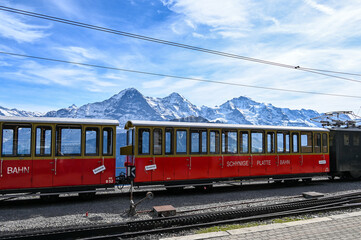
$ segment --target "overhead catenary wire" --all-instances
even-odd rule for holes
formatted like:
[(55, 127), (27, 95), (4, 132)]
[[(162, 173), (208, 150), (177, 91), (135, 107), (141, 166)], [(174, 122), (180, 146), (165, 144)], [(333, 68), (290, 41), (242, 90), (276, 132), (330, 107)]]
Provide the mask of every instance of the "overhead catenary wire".
[(345, 95), (341, 94), (325, 93), (319, 92), (307, 91), (288, 89), (277, 88), (251, 85), (238, 83), (220, 81), (195, 78), (180, 76), (171, 75), (167, 74), (155, 73), (143, 71), (128, 69), (114, 67), (98, 65), (92, 64), (69, 61), (58, 59), (48, 58), (28, 55), (15, 53), (0, 51), (0, 54), (9, 55), (18, 57), (22, 57), (35, 59), (55, 62), (64, 63), (83, 66), (97, 68), (112, 70), (127, 72), (141, 74), (179, 79), (194, 81), (211, 83), (227, 85), (244, 87), (251, 88), (263, 89), (275, 91), (289, 92), (305, 94), (323, 95), (328, 96), (338, 97), (355, 98), (361, 99), (361, 96)]
[(319, 72), (324, 72), (342, 74), (348, 75), (361, 76), (361, 74), (343, 72), (302, 67), (270, 61), (254, 58), (239, 55), (235, 54), (218, 51), (180, 43), (149, 37), (142, 35), (112, 29), (93, 25), (89, 24), (65, 19), (23, 10), (15, 8), (12, 8), (0, 5), (0, 10), (14, 13), (33, 17), (47, 20), (71, 25), (105, 32), (128, 37), (143, 40), (172, 46), (196, 51), (217, 55), (221, 56), (264, 64), (286, 68), (304, 71), (310, 73), (322, 75), (343, 80), (361, 83), (361, 81), (349, 78), (341, 77), (336, 75), (321, 73)]

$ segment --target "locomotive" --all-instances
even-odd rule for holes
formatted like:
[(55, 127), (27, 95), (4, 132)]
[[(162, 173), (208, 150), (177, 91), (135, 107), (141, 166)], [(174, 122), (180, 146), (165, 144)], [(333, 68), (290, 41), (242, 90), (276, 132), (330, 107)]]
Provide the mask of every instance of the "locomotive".
[(0, 117), (0, 137), (1, 141), (0, 152), (0, 194), (17, 193), (39, 193), (43, 196), (58, 194), (64, 192), (76, 192), (87, 197), (100, 189), (111, 189), (117, 185), (130, 183), (135, 186), (152, 185), (162, 185), (168, 188), (175, 187), (193, 186), (209, 188), (216, 182), (263, 178), (273, 181), (288, 181), (297, 180), (310, 181), (312, 177), (325, 175), (330, 177), (361, 178), (361, 149), (360, 145), (361, 129), (354, 127), (315, 128), (307, 127), (263, 126), (229, 124), (150, 121), (128, 121), (125, 126), (126, 134), (126, 146), (120, 148), (120, 154), (125, 156), (126, 173), (116, 177), (116, 130), (119, 121), (110, 120), (55, 118)]

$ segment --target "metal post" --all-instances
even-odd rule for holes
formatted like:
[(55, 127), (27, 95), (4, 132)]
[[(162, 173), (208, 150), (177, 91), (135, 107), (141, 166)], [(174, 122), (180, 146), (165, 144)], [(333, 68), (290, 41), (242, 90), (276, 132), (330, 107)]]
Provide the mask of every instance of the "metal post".
[(136, 207), (133, 200), (133, 191), (134, 181), (132, 178), (131, 182), (130, 191), (130, 203), (129, 216), (135, 216), (136, 214)]

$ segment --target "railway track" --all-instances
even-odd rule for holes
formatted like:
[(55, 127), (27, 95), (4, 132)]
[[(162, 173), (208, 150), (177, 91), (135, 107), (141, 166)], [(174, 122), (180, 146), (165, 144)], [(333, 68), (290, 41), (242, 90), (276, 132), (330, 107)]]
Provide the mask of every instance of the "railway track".
[(217, 212), (159, 218), (139, 221), (130, 221), (119, 224), (102, 225), (87, 227), (70, 228), (47, 231), (30, 232), (0, 236), (0, 239), (113, 239), (134, 237), (147, 234), (155, 234), (165, 232), (171, 232), (195, 228), (204, 227), (221, 224), (237, 223), (300, 214), (305, 213), (316, 212), (346, 208), (357, 207), (361, 207), (361, 192), (355, 193), (309, 200), (300, 200), (287, 203), (269, 205), (267, 206), (260, 206), (228, 211)]

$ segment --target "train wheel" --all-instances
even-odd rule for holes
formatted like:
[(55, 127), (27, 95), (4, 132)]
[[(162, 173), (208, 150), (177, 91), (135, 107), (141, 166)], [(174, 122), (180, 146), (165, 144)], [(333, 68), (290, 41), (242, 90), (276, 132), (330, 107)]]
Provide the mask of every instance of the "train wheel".
[(361, 178), (361, 171), (352, 171), (348, 173), (350, 174), (349, 175), (352, 180), (356, 180)]
[(56, 195), (41, 195), (40, 198), (42, 201), (49, 202), (54, 202), (58, 200), (59, 198), (59, 194), (54, 194)]
[(178, 193), (178, 192), (183, 190), (185, 188), (183, 187), (166, 187), (166, 190), (171, 193)]
[(89, 192), (85, 193), (78, 193), (79, 198), (83, 200), (89, 200), (94, 198), (96, 194), (95, 192)]
[(194, 186), (197, 191), (208, 192), (212, 191), (213, 187), (213, 186), (212, 184), (208, 184), (206, 185)]
[(312, 178), (304, 178), (303, 177), (302, 182), (306, 184), (310, 184), (312, 182)]

